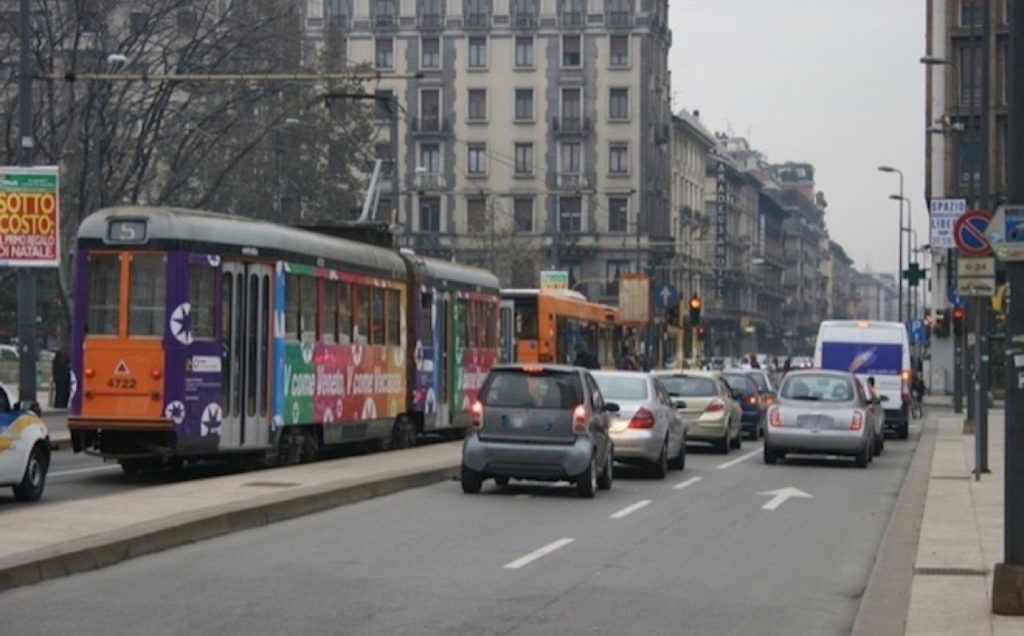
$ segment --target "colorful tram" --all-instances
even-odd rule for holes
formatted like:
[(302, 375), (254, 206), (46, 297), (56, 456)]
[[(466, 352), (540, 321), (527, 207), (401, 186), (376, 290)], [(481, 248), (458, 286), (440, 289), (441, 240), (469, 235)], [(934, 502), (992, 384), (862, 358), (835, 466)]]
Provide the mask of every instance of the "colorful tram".
[(620, 351), (617, 338), (619, 313), (617, 308), (587, 301), (583, 295), (573, 291), (555, 291), (532, 289), (506, 289), (501, 291), (502, 304), (500, 317), (502, 362), (572, 363), (581, 350), (602, 368), (614, 368)]
[(313, 460), (323, 446), (351, 442), (373, 442), (380, 447), (408, 447), (423, 430), (457, 434), (469, 424), (468, 411), (482, 378), (497, 358), (498, 280), (487, 271), (402, 253), (392, 249), (253, 220), (193, 210), (152, 207), (122, 207), (98, 211), (80, 224), (76, 262), (72, 400), (68, 422), (74, 450), (119, 460), (128, 473), (153, 464), (232, 454), (273, 464)]

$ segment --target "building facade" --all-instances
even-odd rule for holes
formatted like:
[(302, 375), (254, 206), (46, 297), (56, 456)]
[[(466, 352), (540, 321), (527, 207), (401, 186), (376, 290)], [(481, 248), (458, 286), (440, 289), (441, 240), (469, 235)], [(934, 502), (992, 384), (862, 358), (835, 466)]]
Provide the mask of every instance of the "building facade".
[(683, 110), (673, 116), (671, 152), (672, 160), (671, 170), (672, 182), (671, 201), (672, 225), (676, 230), (672, 282), (678, 290), (681, 299), (687, 299), (694, 295), (703, 296), (713, 273), (711, 260), (712, 250), (710, 243), (712, 224), (705, 207), (707, 196), (707, 184), (706, 177), (710, 153), (718, 143), (716, 137), (704, 127), (696, 111), (692, 113)]

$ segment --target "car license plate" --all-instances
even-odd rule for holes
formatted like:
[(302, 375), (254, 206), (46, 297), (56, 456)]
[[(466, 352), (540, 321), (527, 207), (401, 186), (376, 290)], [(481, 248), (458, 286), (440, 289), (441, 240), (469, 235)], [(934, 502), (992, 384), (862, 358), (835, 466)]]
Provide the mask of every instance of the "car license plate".
[(797, 424), (799, 428), (803, 429), (818, 430), (831, 427), (831, 418), (818, 414), (810, 414), (808, 415), (800, 415), (797, 419)]

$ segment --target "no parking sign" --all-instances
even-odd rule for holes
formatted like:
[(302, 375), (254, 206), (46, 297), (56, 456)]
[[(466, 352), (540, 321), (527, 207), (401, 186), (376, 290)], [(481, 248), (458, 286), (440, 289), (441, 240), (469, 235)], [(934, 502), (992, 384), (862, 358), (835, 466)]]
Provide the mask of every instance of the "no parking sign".
[(992, 250), (989, 240), (986, 234), (993, 215), (986, 210), (969, 210), (962, 215), (955, 225), (953, 235), (957, 247), (962, 255), (973, 257), (988, 256)]

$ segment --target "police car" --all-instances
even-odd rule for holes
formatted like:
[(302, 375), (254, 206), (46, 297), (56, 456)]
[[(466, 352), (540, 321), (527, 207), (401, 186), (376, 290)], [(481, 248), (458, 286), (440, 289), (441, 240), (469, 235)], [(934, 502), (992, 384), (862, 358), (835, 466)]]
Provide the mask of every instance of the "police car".
[(47, 428), (39, 416), (37, 409), (23, 409), (14, 400), (14, 396), (6, 385), (0, 384), (0, 486), (11, 486), (17, 499), (23, 501), (34, 501), (39, 499), (43, 492), (50, 459), (50, 446)]

